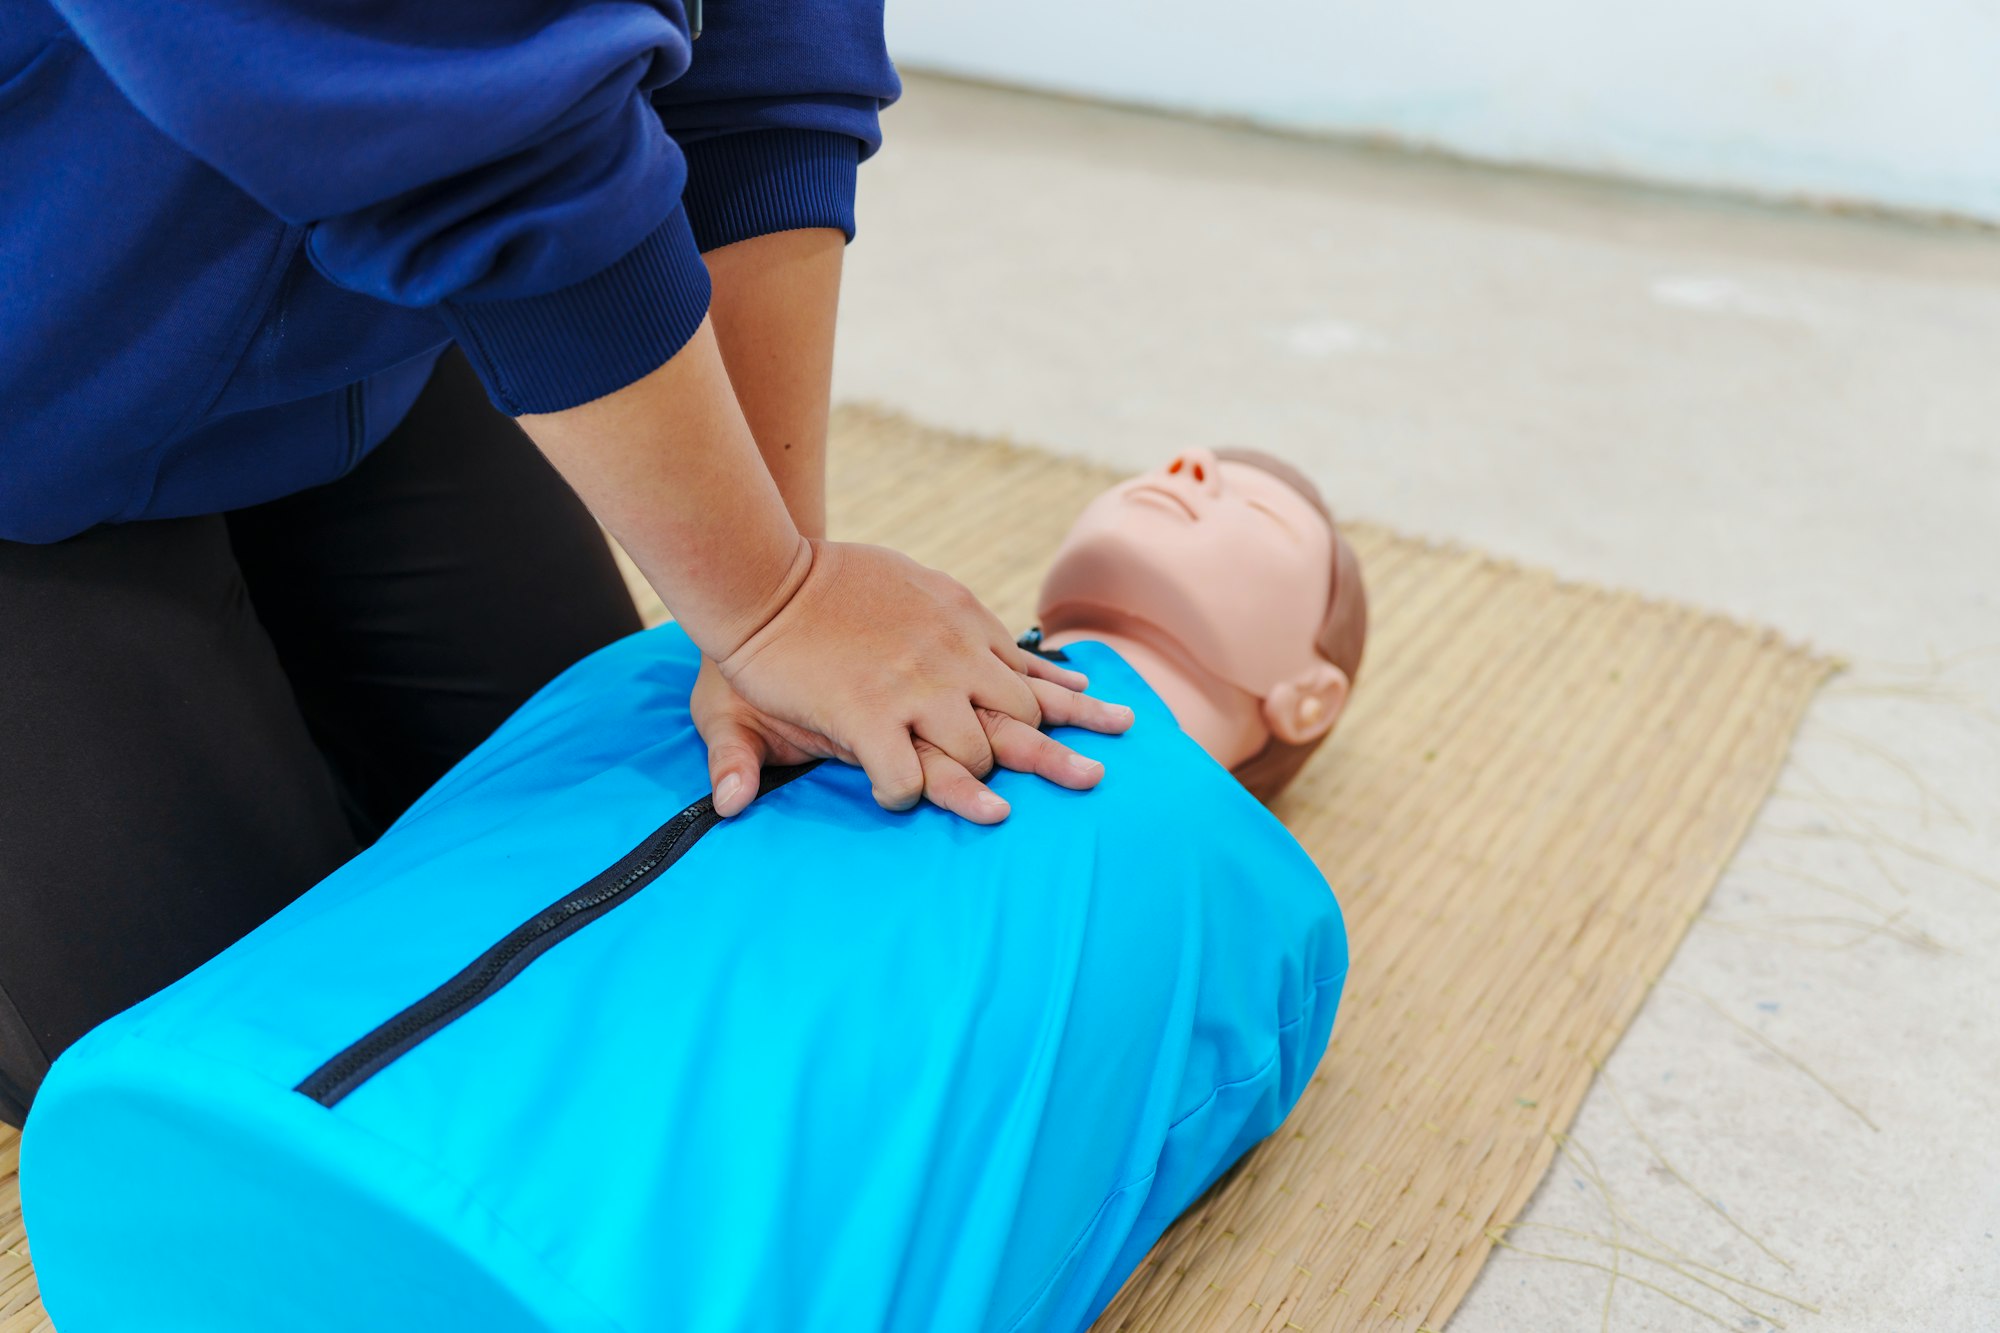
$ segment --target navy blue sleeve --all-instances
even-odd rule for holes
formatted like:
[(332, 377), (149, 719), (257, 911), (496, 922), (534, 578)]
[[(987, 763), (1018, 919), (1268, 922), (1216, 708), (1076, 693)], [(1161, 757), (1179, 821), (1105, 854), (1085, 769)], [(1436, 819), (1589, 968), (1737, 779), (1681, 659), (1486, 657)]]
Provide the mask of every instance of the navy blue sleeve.
[(800, 0), (776, 5), (765, 0), (705, 0), (704, 27), (686, 74), (652, 95), (661, 120), (683, 151), (687, 162), (686, 210), (702, 251), (766, 233), (810, 227), (831, 227), (853, 238), (856, 166), (880, 146), (879, 111), (898, 97), (901, 88), (884, 42), (882, 0)]
[[(401, 305), (437, 307), (501, 408), (518, 413), (564, 409), (621, 388), (667, 361), (696, 330), (707, 310), (709, 284), (682, 201), (687, 165), (650, 99), (689, 68), (691, 45), (679, 0), (433, 0), (395, 4), (317, 0), (53, 0), (80, 38), (131, 102), (166, 134), (284, 220), (307, 227), (312, 261), (340, 285)], [(711, 9), (763, 9), (760, 0), (711, 0)]]

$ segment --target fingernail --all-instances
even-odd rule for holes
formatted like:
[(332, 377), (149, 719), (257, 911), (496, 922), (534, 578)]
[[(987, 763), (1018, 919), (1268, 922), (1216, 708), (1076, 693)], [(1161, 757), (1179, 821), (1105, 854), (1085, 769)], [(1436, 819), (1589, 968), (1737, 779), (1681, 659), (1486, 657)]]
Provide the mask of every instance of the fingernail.
[(983, 810), (990, 812), (1001, 812), (1008, 809), (1008, 803), (991, 791), (983, 791), (975, 799), (975, 804)]
[(1069, 767), (1079, 775), (1090, 776), (1102, 771), (1102, 766), (1100, 762), (1080, 754), (1072, 753), (1067, 760)]
[(715, 789), (714, 800), (717, 805), (724, 805), (732, 802), (743, 789), (744, 783), (740, 776), (732, 773), (724, 777)]

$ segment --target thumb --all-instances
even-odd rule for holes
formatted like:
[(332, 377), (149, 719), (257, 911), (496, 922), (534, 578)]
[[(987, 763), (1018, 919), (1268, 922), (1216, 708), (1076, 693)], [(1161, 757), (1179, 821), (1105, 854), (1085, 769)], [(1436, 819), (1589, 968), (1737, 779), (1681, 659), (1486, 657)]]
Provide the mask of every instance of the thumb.
[(700, 730), (708, 749), (708, 767), (716, 812), (723, 817), (733, 816), (749, 805), (757, 794), (761, 771), (766, 755), (763, 739), (756, 732), (733, 717), (725, 716), (709, 720)]

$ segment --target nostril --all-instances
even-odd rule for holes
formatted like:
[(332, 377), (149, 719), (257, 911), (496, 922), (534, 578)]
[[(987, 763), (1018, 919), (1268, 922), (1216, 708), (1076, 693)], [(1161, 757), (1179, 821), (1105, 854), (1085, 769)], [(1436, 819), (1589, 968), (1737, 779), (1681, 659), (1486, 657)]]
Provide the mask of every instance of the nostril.
[(1171, 474), (1178, 474), (1183, 468), (1184, 464), (1184, 460), (1176, 457), (1168, 466), (1167, 471)]
[(1196, 463), (1192, 465), (1192, 471), (1195, 481), (1200, 482), (1205, 482), (1205, 471), (1201, 464)]

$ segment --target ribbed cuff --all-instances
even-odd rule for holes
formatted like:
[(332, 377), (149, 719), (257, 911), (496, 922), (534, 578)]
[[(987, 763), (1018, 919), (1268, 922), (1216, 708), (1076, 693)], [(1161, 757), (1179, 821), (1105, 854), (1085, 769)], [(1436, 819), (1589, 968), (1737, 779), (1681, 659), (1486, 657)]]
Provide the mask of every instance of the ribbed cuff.
[(704, 252), (760, 235), (806, 228), (838, 228), (850, 241), (854, 234), (854, 203), (860, 142), (849, 135), (824, 131), (781, 129), (738, 132), (683, 144), (688, 173), (683, 200), (699, 248)]
[(698, 329), (710, 305), (710, 280), (683, 208), (679, 208), (630, 252), (600, 272), (573, 285), (542, 295), (504, 300), (447, 302), (437, 308), (498, 407), (513, 415), (559, 411), (605, 396), (646, 376), (676, 354)]

